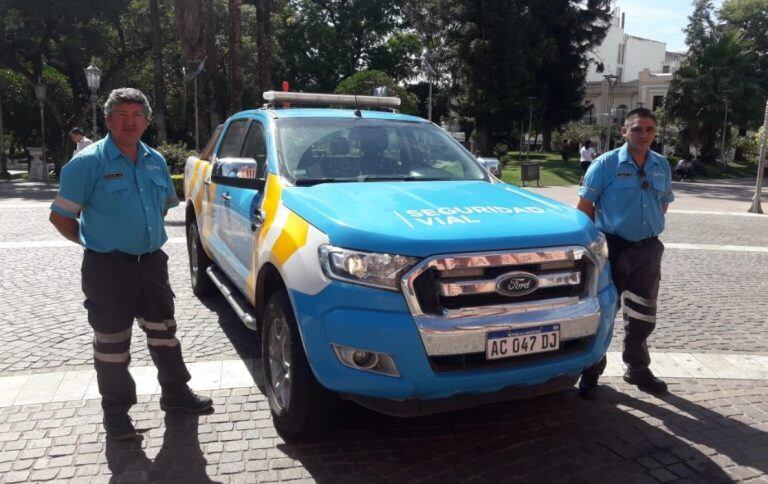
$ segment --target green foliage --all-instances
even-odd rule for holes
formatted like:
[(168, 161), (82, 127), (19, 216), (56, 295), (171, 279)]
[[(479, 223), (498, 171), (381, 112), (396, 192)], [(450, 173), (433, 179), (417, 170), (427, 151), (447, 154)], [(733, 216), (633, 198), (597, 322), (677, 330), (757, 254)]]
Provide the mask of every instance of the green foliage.
[(168, 143), (155, 147), (163, 156), (166, 160), (170, 173), (182, 173), (187, 159), (187, 158), (196, 153), (189, 149), (185, 143), (181, 142), (174, 143)]
[(766, 127), (761, 127), (759, 131), (750, 135), (736, 138), (733, 143), (733, 147), (738, 150), (740, 150), (745, 156), (748, 163), (757, 163), (758, 161), (761, 139), (763, 131)]
[(348, 78), (340, 82), (335, 89), (336, 93), (367, 95), (372, 95), (374, 88), (381, 86), (386, 86), (388, 90), (389, 95), (399, 97), (401, 101), (400, 111), (407, 114), (418, 114), (417, 98), (414, 94), (399, 86), (395, 82), (390, 76), (383, 72), (374, 70), (364, 70), (354, 74)]
[[(700, 145), (704, 159), (711, 161), (718, 156), (717, 144), (722, 135), (722, 127), (727, 105), (729, 122), (743, 129), (756, 125), (762, 118), (762, 109), (765, 92), (758, 68), (760, 58), (752, 43), (736, 26), (717, 22), (714, 16), (712, 4), (706, 0), (699, 0), (690, 19), (690, 23), (686, 30), (686, 40), (690, 48), (689, 56), (674, 75), (666, 101), (665, 109), (668, 116), (682, 127), (681, 133), (683, 143), (695, 143)], [(730, 125), (725, 134), (730, 135)]]
[(184, 190), (183, 186), (184, 182), (184, 174), (173, 174), (171, 177), (173, 184), (178, 200), (183, 201), (184, 199)]
[(497, 158), (501, 158), (506, 155), (509, 151), (509, 147), (506, 144), (502, 143), (497, 143), (494, 147), (493, 149), (493, 153)]

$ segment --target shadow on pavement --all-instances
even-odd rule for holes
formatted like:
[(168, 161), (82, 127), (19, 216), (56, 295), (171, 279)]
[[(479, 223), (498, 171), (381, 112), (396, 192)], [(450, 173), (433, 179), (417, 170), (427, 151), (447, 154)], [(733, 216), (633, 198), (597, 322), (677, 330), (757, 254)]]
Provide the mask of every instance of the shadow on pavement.
[(401, 419), (379, 415), (356, 406), (348, 407), (338, 429), (319, 438), (279, 446), (280, 450), (300, 462), (318, 482), (465, 482), (646, 482), (686, 480), (690, 482), (732, 482), (733, 478), (720, 468), (724, 458), (765, 472), (767, 464), (761, 453), (767, 448), (767, 434), (735, 420), (703, 408), (683, 398), (673, 396), (666, 399), (673, 407), (665, 408), (603, 386), (596, 401), (580, 400), (573, 391), (531, 399), (491, 405), (447, 414), (409, 419)]
[(10, 199), (17, 199), (29, 201), (52, 201), (58, 193), (58, 184), (48, 184), (40, 182), (31, 182), (15, 180), (8, 181), (4, 180), (0, 182), (0, 201)]
[(141, 445), (141, 440), (125, 442), (117, 442), (107, 439), (106, 448), (107, 463), (112, 475), (110, 482), (114, 483), (127, 482), (181, 482), (210, 483), (217, 482), (210, 479), (206, 473), (207, 462), (203, 454), (198, 437), (199, 415), (167, 413), (164, 420), (165, 426), (162, 447), (153, 461), (147, 457)]
[(218, 323), (240, 358), (246, 365), (256, 385), (263, 391), (263, 373), (260, 362), (261, 354), (259, 334), (247, 328), (237, 316), (231, 307), (222, 296), (217, 295), (212, 297), (198, 298), (203, 305), (218, 317)]

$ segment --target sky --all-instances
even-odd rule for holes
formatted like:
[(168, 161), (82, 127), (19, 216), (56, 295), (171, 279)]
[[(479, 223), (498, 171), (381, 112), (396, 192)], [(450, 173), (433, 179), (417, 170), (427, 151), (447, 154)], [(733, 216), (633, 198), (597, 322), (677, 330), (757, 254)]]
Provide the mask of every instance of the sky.
[[(687, 50), (683, 29), (688, 25), (688, 18), (693, 10), (693, 0), (616, 0), (613, 7), (619, 7), (626, 16), (624, 32), (627, 34), (664, 42), (668, 51), (682, 52)], [(719, 8), (724, 0), (713, 0), (715, 9)]]

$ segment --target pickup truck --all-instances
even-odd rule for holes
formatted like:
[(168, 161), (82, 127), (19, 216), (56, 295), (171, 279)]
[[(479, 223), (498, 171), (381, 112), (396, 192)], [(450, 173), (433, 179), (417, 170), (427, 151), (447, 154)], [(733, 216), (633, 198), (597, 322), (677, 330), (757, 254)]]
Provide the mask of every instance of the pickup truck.
[(200, 156), (188, 158), (185, 168), (186, 225), (192, 287), (198, 297), (222, 293), (246, 326), (260, 334), (264, 387), (277, 431), (287, 440), (329, 427), (339, 407), (340, 397), (390, 415), (415, 416), (563, 390), (573, 386), (582, 370), (603, 358), (611, 339), (617, 299), (608, 268), (606, 240), (583, 212), (497, 180), (456, 140), (430, 121), (394, 112), (399, 98), (268, 91), (264, 107), (234, 114), (218, 129)]

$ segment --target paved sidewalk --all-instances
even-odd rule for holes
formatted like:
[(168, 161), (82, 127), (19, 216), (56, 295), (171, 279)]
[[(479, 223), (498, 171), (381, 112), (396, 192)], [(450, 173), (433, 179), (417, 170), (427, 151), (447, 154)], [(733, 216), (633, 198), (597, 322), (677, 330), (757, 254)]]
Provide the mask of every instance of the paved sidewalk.
[[(118, 444), (105, 441), (92, 368), (91, 334), (82, 305), (79, 274), (82, 249), (61, 239), (47, 221), (48, 207), (56, 189), (45, 184), (0, 183), (0, 369), (0, 483), (56, 480), (78, 482), (375, 482), (403, 484), (408, 482), (471, 483), (526, 482), (768, 482), (768, 327), (765, 323), (765, 297), (768, 292), (768, 216), (743, 216), (746, 188), (721, 183), (705, 189), (719, 196), (716, 206), (701, 207), (708, 196), (681, 188), (668, 222), (659, 313), (660, 323), (650, 341), (654, 370), (668, 380), (672, 395), (659, 399), (639, 392), (620, 378), (621, 321), (617, 321), (608, 370), (594, 402), (578, 399), (575, 391), (422, 418), (402, 419), (387, 417), (347, 403), (333, 432), (289, 445), (276, 435), (263, 394), (258, 338), (245, 329), (222, 298), (197, 299), (189, 288), (182, 207), (171, 211), (167, 220), (170, 279), (177, 296), (178, 335), (193, 375), (192, 386), (215, 399), (215, 413), (202, 416), (166, 415), (160, 411), (155, 376), (141, 331), (134, 336), (131, 361), (140, 396), (131, 413), (144, 435), (140, 442)], [(563, 187), (561, 197), (573, 196), (577, 187)]]

